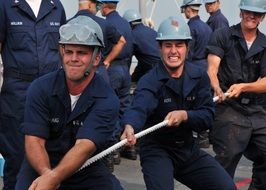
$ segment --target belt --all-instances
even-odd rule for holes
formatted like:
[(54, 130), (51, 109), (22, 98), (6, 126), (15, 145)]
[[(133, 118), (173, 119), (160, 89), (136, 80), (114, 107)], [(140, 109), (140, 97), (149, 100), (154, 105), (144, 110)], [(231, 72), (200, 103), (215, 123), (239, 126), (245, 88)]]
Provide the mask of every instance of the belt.
[(241, 98), (237, 98), (235, 101), (239, 103), (237, 104), (248, 105), (261, 105), (265, 104), (266, 101), (264, 99), (260, 98), (253, 98), (239, 97)]
[(4, 77), (16, 78), (21, 79), (25, 81), (27, 81), (31, 82), (37, 78), (39, 76), (36, 74), (28, 74), (22, 73), (18, 71), (12, 70), (7, 70), (5, 71), (4, 69), (4, 74), (3, 72)]
[(247, 98), (242, 98), (238, 99), (238, 102), (242, 104), (247, 105), (251, 103), (252, 101), (253, 103), (253, 99)]

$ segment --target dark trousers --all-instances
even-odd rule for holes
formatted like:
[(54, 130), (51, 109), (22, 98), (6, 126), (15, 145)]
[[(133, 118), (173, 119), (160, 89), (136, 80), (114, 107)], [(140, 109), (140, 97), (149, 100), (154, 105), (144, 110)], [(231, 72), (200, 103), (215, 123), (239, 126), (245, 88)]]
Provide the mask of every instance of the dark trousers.
[(121, 117), (130, 104), (130, 89), (131, 81), (129, 72), (128, 67), (126, 64), (120, 63), (122, 64), (118, 64), (112, 65), (107, 69), (110, 81), (110, 84), (115, 91), (120, 101), (120, 115)]
[[(102, 163), (100, 164), (96, 163), (96, 166), (94, 163), (94, 166), (86, 168), (75, 174), (63, 182), (61, 184), (58, 190), (124, 190), (121, 186), (119, 181), (115, 178)], [(15, 190), (27, 190), (32, 183), (38, 176), (38, 175), (30, 166), (26, 160), (24, 160), (21, 169), (19, 173), (17, 182)]]
[(3, 156), (5, 160), (4, 173), (4, 179), (3, 177), (4, 186), (3, 190), (14, 190), (16, 182), (16, 177), (21, 165), (22, 161), (24, 157), (24, 137), (21, 131), (21, 125), (23, 121), (24, 111), (24, 107), (26, 95), (26, 91), (30, 83), (31, 82), (26, 82), (20, 79), (5, 78), (2, 88), (1, 93), (1, 114), (0, 137), (0, 151)]
[(203, 151), (199, 149), (195, 143), (181, 147), (174, 147), (164, 146), (158, 143), (152, 139), (145, 139), (140, 142), (140, 159), (145, 182), (147, 190), (174, 190), (174, 178), (180, 182), (190, 188), (194, 190), (237, 190), (232, 179), (227, 173), (213, 157)]
[(98, 73), (101, 77), (102, 75), (102, 77), (106, 83), (107, 82), (109, 85), (110, 83), (110, 82), (107, 70), (103, 64), (100, 64), (97, 68), (96, 73)]
[[(126, 63), (122, 61), (121, 62), (117, 61), (114, 63), (112, 62), (110, 67), (107, 69), (110, 81), (111, 88), (112, 87), (113, 88), (118, 97), (120, 101), (120, 107), (119, 114), (119, 118), (121, 118), (125, 111), (129, 106), (131, 101), (130, 93), (130, 89), (131, 81), (129, 72), (128, 67)], [(120, 126), (119, 125), (115, 132), (114, 136), (115, 136), (121, 133), (122, 130)]]
[(231, 176), (233, 179), (237, 165), (243, 154), (249, 159), (254, 162), (253, 167), (253, 177), (255, 185), (258, 189), (266, 189), (266, 124), (266, 117), (263, 112), (259, 112), (249, 115), (243, 115), (243, 112), (236, 110), (229, 106), (223, 105), (219, 105), (216, 109), (216, 114), (215, 121), (213, 126), (212, 133), (213, 148), (216, 154), (216, 158)]
[(14, 187), (16, 183), (16, 177), (19, 171), (23, 157), (24, 157), (24, 149), (23, 143), (24, 145), (23, 135), (18, 132), (17, 128), (20, 124), (21, 123), (13, 118), (4, 118), (6, 119), (1, 118), (2, 125), (3, 124), (7, 122), (8, 122), (9, 127), (5, 127), (5, 131), (1, 132), (0, 136), (1, 140), (0, 147), (1, 145), (1, 153), (5, 159), (4, 172), (3, 180), (4, 186), (3, 190), (14, 190)]

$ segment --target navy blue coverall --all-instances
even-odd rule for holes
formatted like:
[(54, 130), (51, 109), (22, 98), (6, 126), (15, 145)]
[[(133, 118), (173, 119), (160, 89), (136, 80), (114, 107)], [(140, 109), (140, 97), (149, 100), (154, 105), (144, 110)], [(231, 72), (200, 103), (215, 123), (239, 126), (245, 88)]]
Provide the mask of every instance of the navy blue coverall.
[(229, 23), (227, 19), (222, 13), (220, 9), (215, 12), (211, 14), (206, 23), (209, 25), (213, 32), (214, 31), (217, 29), (225, 27), (229, 27)]
[(123, 125), (128, 124), (134, 127), (136, 132), (143, 128), (147, 128), (163, 121), (168, 113), (175, 110), (187, 110), (188, 120), (177, 127), (164, 127), (140, 139), (140, 159), (145, 182), (148, 190), (174, 190), (174, 178), (192, 189), (197, 189), (206, 190), (210, 189), (217, 190), (231, 190), (236, 189), (232, 179), (213, 157), (201, 150), (199, 148), (192, 135), (192, 130), (199, 132), (210, 128), (214, 115), (214, 105), (212, 97), (209, 78), (205, 70), (188, 62), (184, 63), (184, 70), (181, 78), (172, 78), (167, 71), (162, 62), (139, 80), (133, 101), (131, 107), (126, 111), (122, 120)]
[(156, 41), (157, 33), (156, 31), (151, 28), (146, 26), (141, 23), (135, 25), (131, 25), (132, 27), (132, 33), (134, 41), (134, 49), (133, 54), (136, 58), (138, 61), (138, 63), (134, 71), (131, 76), (131, 80), (132, 82), (136, 82), (145, 74), (156, 65), (160, 62), (160, 55), (158, 42)]
[(13, 190), (16, 182), (16, 176), (19, 170), (24, 154), (24, 141), (23, 136), (20, 132), (20, 126), (23, 120), (25, 98), (27, 89), (31, 82), (36, 78), (51, 71), (58, 69), (60, 66), (60, 57), (58, 52), (59, 28), (66, 20), (65, 13), (62, 4), (57, 0), (42, 0), (37, 19), (30, 7), (25, 0), (0, 0), (0, 42), (2, 45), (2, 49), (1, 53), (3, 61), (4, 73), (3, 84), (1, 92), (1, 113), (0, 144), (0, 150), (6, 162), (4, 170), (4, 189), (8, 189)]
[[(244, 93), (235, 99), (229, 99), (216, 105), (216, 115), (212, 133), (213, 147), (217, 159), (233, 178), (237, 165), (244, 152), (253, 162), (253, 179), (257, 188), (262, 190), (266, 189), (266, 116), (266, 94)], [(256, 81), (261, 78), (266, 76), (266, 36), (259, 31), (255, 40), (249, 50), (248, 49), (242, 33), (240, 24), (216, 31), (213, 35), (207, 48), (209, 53), (219, 56), (221, 60), (218, 73), (218, 77), (221, 89), (226, 92), (231, 85), (241, 83), (248, 83)]]
[(97, 69), (97, 71), (106, 81), (110, 82), (109, 79), (109, 77), (104, 65), (103, 66), (103, 62), (106, 57), (111, 51), (114, 45), (117, 44), (121, 36), (121, 35), (115, 27), (106, 21), (106, 20), (91, 13), (87, 10), (81, 10), (77, 12), (77, 14), (73, 17), (76, 17), (80, 15), (87, 16), (91, 18), (100, 25), (101, 28), (103, 32), (104, 42), (104, 48), (102, 48), (102, 57), (101, 62)]
[(188, 22), (189, 27), (191, 32), (192, 39), (189, 43), (189, 49), (188, 58), (187, 56), (188, 61), (198, 65), (206, 69), (207, 67), (207, 59), (206, 61), (207, 56), (206, 51), (206, 47), (208, 43), (211, 36), (212, 32), (211, 28), (204, 22), (201, 20), (199, 16), (195, 16), (191, 18), (190, 18)]
[[(95, 143), (97, 150), (95, 154), (100, 152), (111, 137), (115, 127), (119, 112), (119, 101), (113, 90), (100, 76), (96, 74), (89, 85), (85, 89), (79, 98), (73, 111), (71, 111), (71, 100), (65, 80), (65, 75), (63, 69), (61, 69), (35, 80), (29, 88), (25, 108), (25, 115), (24, 122), (22, 126), (23, 133), (26, 135), (37, 136), (46, 140), (46, 148), (52, 169), (56, 166), (69, 150), (74, 146), (77, 139), (88, 139)], [(121, 190), (122, 188), (118, 180), (110, 173), (105, 165), (99, 160), (93, 164), (74, 174), (62, 182), (59, 189), (64, 190), (78, 190), (82, 189), (91, 190)], [(16, 186), (16, 190), (27, 190), (31, 184), (38, 176), (25, 157), (18, 177), (18, 181)]]
[(130, 77), (129, 68), (131, 63), (131, 59), (133, 51), (133, 39), (130, 26), (128, 22), (119, 15), (117, 11), (113, 11), (106, 15), (106, 18), (107, 22), (111, 23), (126, 40), (126, 43), (119, 55), (116, 58), (116, 59), (111, 62), (110, 66), (107, 71), (108, 71), (111, 86), (114, 89), (118, 96), (120, 101), (120, 119), (127, 108), (130, 104), (130, 81), (131, 81)]

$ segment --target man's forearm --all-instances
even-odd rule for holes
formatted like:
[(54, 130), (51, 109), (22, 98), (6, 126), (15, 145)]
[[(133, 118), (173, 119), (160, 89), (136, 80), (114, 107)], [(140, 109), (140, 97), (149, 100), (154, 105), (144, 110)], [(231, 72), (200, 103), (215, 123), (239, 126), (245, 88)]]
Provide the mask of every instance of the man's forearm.
[(217, 56), (212, 54), (209, 54), (208, 57), (208, 69), (207, 71), (210, 79), (211, 85), (213, 89), (220, 87), (219, 82), (217, 75), (221, 59)]
[(77, 141), (74, 147), (69, 150), (68, 152), (60, 162), (53, 170), (53, 171), (55, 175), (58, 179), (57, 180), (61, 182), (62, 181), (68, 177), (72, 175), (79, 169), (92, 154), (96, 151), (96, 147), (94, 143), (92, 141), (85, 139), (81, 140), (77, 140)]
[(105, 63), (105, 61), (109, 63), (110, 63), (119, 55), (123, 48), (126, 43), (126, 41), (122, 35), (121, 37), (117, 44), (114, 45), (111, 51), (107, 56), (104, 61)]
[(247, 92), (260, 93), (266, 93), (266, 77), (264, 77), (260, 79), (255, 82), (249, 83), (245, 83), (245, 86), (243, 88), (243, 92)]
[(51, 168), (48, 155), (45, 149), (45, 142), (44, 140), (37, 137), (31, 136), (26, 136), (25, 139), (25, 144), (26, 154), (29, 161), (32, 166), (36, 171), (39, 175), (41, 175), (46, 172), (46, 171), (51, 169)]

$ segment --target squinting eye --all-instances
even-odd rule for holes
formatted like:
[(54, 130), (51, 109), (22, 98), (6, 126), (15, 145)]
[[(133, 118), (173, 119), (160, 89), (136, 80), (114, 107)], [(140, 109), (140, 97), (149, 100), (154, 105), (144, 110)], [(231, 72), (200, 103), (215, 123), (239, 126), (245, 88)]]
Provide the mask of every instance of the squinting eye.
[(72, 53), (71, 51), (65, 51), (64, 53), (68, 55)]
[(79, 52), (80, 55), (86, 55), (88, 53), (86, 52)]
[(172, 47), (172, 45), (170, 44), (165, 44), (165, 47), (170, 48), (168, 47)]

